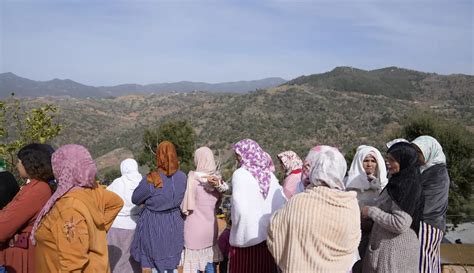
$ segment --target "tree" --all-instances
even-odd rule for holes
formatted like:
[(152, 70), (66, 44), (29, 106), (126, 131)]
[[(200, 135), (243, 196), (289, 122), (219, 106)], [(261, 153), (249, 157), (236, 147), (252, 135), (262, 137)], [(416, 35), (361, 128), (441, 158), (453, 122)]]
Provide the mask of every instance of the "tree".
[(0, 157), (4, 159), (7, 165), (7, 170), (16, 173), (15, 164), (16, 166), (16, 154), (20, 148), (29, 143), (45, 143), (57, 136), (61, 132), (62, 126), (56, 120), (57, 107), (51, 104), (45, 104), (32, 108), (26, 108), (19, 99), (16, 99), (13, 94), (8, 100), (0, 101)]
[(143, 138), (143, 146), (142, 151), (138, 157), (138, 162), (142, 165), (147, 164), (152, 169), (156, 168), (156, 149), (159, 143), (166, 140), (170, 141), (175, 145), (179, 161), (180, 161), (180, 169), (187, 173), (193, 166), (193, 155), (195, 148), (195, 133), (193, 128), (188, 121), (168, 121), (159, 125), (158, 129), (146, 129)]
[(448, 172), (451, 180), (451, 184), (449, 196), (449, 204), (447, 216), (455, 225), (463, 218), (472, 213), (465, 206), (469, 204), (472, 197), (472, 184), (474, 180), (474, 164), (473, 160), (474, 152), (474, 135), (468, 131), (462, 126), (452, 121), (444, 120), (433, 113), (427, 112), (414, 112), (406, 118), (398, 132), (395, 133), (394, 138), (401, 137), (411, 141), (421, 135), (429, 135), (437, 139), (441, 145), (446, 156)]

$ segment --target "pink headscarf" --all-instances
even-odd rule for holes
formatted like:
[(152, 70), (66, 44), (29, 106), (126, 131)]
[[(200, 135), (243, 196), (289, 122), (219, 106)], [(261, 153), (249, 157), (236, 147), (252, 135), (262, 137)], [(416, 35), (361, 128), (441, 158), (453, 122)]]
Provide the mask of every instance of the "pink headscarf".
[(87, 149), (82, 146), (74, 144), (69, 144), (61, 147), (52, 155), (52, 167), (54, 175), (58, 184), (58, 188), (45, 205), (37, 217), (31, 233), (31, 239), (34, 245), (36, 243), (34, 237), (35, 233), (39, 227), (42, 219), (51, 209), (58, 199), (59, 199), (72, 189), (79, 188), (93, 188), (97, 187), (97, 183), (95, 181), (95, 177), (97, 170), (95, 163)]
[(233, 145), (234, 152), (241, 157), (240, 165), (245, 169), (251, 173), (254, 178), (259, 182), (260, 192), (264, 198), (266, 198), (270, 187), (271, 175), (272, 172), (275, 168), (271, 159), (270, 155), (261, 148), (258, 143), (253, 140), (249, 139), (245, 139), (240, 141)]

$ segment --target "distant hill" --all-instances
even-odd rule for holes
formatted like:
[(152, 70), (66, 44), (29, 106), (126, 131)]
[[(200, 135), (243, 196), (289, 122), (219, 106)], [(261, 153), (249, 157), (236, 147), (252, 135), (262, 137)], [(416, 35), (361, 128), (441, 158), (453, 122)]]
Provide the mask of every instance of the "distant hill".
[[(370, 71), (337, 68), (331, 72), (298, 78), (280, 86), (246, 93), (216, 93), (206, 92), (168, 93), (149, 95), (138, 94), (116, 97), (84, 99), (63, 97), (24, 99), (25, 108), (47, 102), (59, 107), (59, 121), (65, 126), (62, 134), (55, 140), (55, 144), (78, 143), (87, 146), (96, 158), (123, 146), (135, 154), (141, 149), (144, 128), (157, 128), (163, 121), (183, 119), (189, 120), (196, 131), (198, 145), (206, 145), (218, 151), (224, 163), (231, 155), (230, 144), (244, 138), (253, 138), (274, 156), (283, 150), (291, 149), (303, 156), (311, 146), (323, 143), (337, 146), (346, 152), (363, 143), (382, 147), (387, 140), (387, 132), (399, 125), (404, 118), (416, 108), (427, 109), (436, 113), (441, 121), (458, 122), (474, 133), (474, 105), (473, 101), (474, 77), (465, 75), (439, 75), (394, 68), (388, 68)], [(402, 97), (392, 91), (386, 92), (392, 85), (387, 83), (387, 79), (393, 79), (395, 86), (402, 86), (401, 82), (416, 82), (408, 97)], [(338, 78), (350, 79), (355, 83), (364, 82), (374, 89), (353, 87), (348, 80), (347, 85), (338, 86)], [(377, 89), (372, 86), (372, 79), (385, 88)], [(388, 76), (389, 72), (397, 75)]]
[(29, 97), (31, 98), (49, 96), (66, 96), (78, 98), (102, 98), (111, 96), (115, 97), (130, 94), (152, 94), (170, 92), (191, 92), (195, 91), (243, 93), (277, 86), (285, 82), (283, 78), (269, 78), (252, 81), (247, 81), (229, 82), (212, 84), (199, 82), (187, 82), (187, 81), (172, 83), (165, 83), (145, 85), (132, 84), (128, 84), (106, 87), (96, 87), (84, 85), (70, 80), (62, 80), (56, 79), (48, 81), (35, 81), (21, 77), (9, 72), (0, 74), (0, 98), (4, 98), (14, 93), (19, 97)]
[(474, 76), (464, 75), (459, 74), (446, 76), (433, 73), (427, 73), (395, 67), (389, 67), (370, 71), (349, 67), (338, 67), (333, 70), (325, 73), (299, 77), (286, 83), (289, 85), (307, 85), (319, 89), (327, 89), (348, 92), (355, 92), (373, 95), (383, 95), (388, 97), (408, 100), (415, 99), (421, 99), (425, 100), (432, 97), (434, 100), (451, 99), (457, 100), (460, 102), (473, 105), (473, 97)]

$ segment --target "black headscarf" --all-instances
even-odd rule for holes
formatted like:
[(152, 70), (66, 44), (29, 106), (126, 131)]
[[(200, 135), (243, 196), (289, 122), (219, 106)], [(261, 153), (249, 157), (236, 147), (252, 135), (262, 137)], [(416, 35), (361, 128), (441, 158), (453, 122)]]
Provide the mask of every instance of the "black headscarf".
[(388, 194), (398, 206), (412, 217), (412, 222), (411, 227), (418, 237), (419, 227), (423, 211), (424, 202), (424, 198), (422, 190), (417, 151), (408, 143), (401, 142), (394, 144), (387, 152), (400, 164), (400, 171), (390, 177), (389, 181), (386, 187)]
[(9, 172), (7, 171), (2, 171), (4, 172), (0, 172), (0, 209), (3, 209), (15, 196), (19, 190), (19, 186), (16, 180), (13, 175)]

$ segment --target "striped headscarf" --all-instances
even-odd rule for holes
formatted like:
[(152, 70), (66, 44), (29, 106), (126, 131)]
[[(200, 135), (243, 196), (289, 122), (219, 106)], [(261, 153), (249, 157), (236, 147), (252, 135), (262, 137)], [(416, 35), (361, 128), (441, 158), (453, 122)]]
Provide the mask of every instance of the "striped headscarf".
[(291, 172), (297, 170), (301, 170), (303, 166), (303, 163), (299, 156), (294, 152), (290, 150), (291, 151), (286, 151), (279, 154), (278, 153), (278, 157), (281, 161), (284, 166), (286, 174), (287, 175), (291, 174)]
[(260, 192), (265, 199), (267, 197), (270, 186), (271, 177), (272, 169), (274, 169), (273, 163), (269, 154), (264, 151), (259, 145), (258, 143), (253, 140), (249, 139), (245, 139), (240, 141), (233, 145), (234, 152), (241, 157), (240, 166), (249, 171), (252, 175), (258, 182), (260, 188)]
[(446, 157), (440, 144), (436, 139), (430, 136), (424, 135), (425, 136), (420, 136), (413, 140), (411, 144), (415, 144), (421, 151), (423, 155), (425, 160), (425, 164), (420, 167), (420, 171), (423, 172), (433, 166), (439, 164), (446, 164)]
[(58, 199), (59, 199), (72, 189), (79, 188), (93, 188), (97, 187), (97, 183), (95, 182), (95, 178), (97, 171), (96, 165), (90, 154), (86, 148), (80, 145), (72, 144), (61, 146), (52, 156), (52, 169), (58, 185), (57, 189), (40, 212), (34, 224), (31, 234), (31, 239), (34, 245), (36, 244), (34, 236), (41, 223), (42, 218), (50, 211)]

